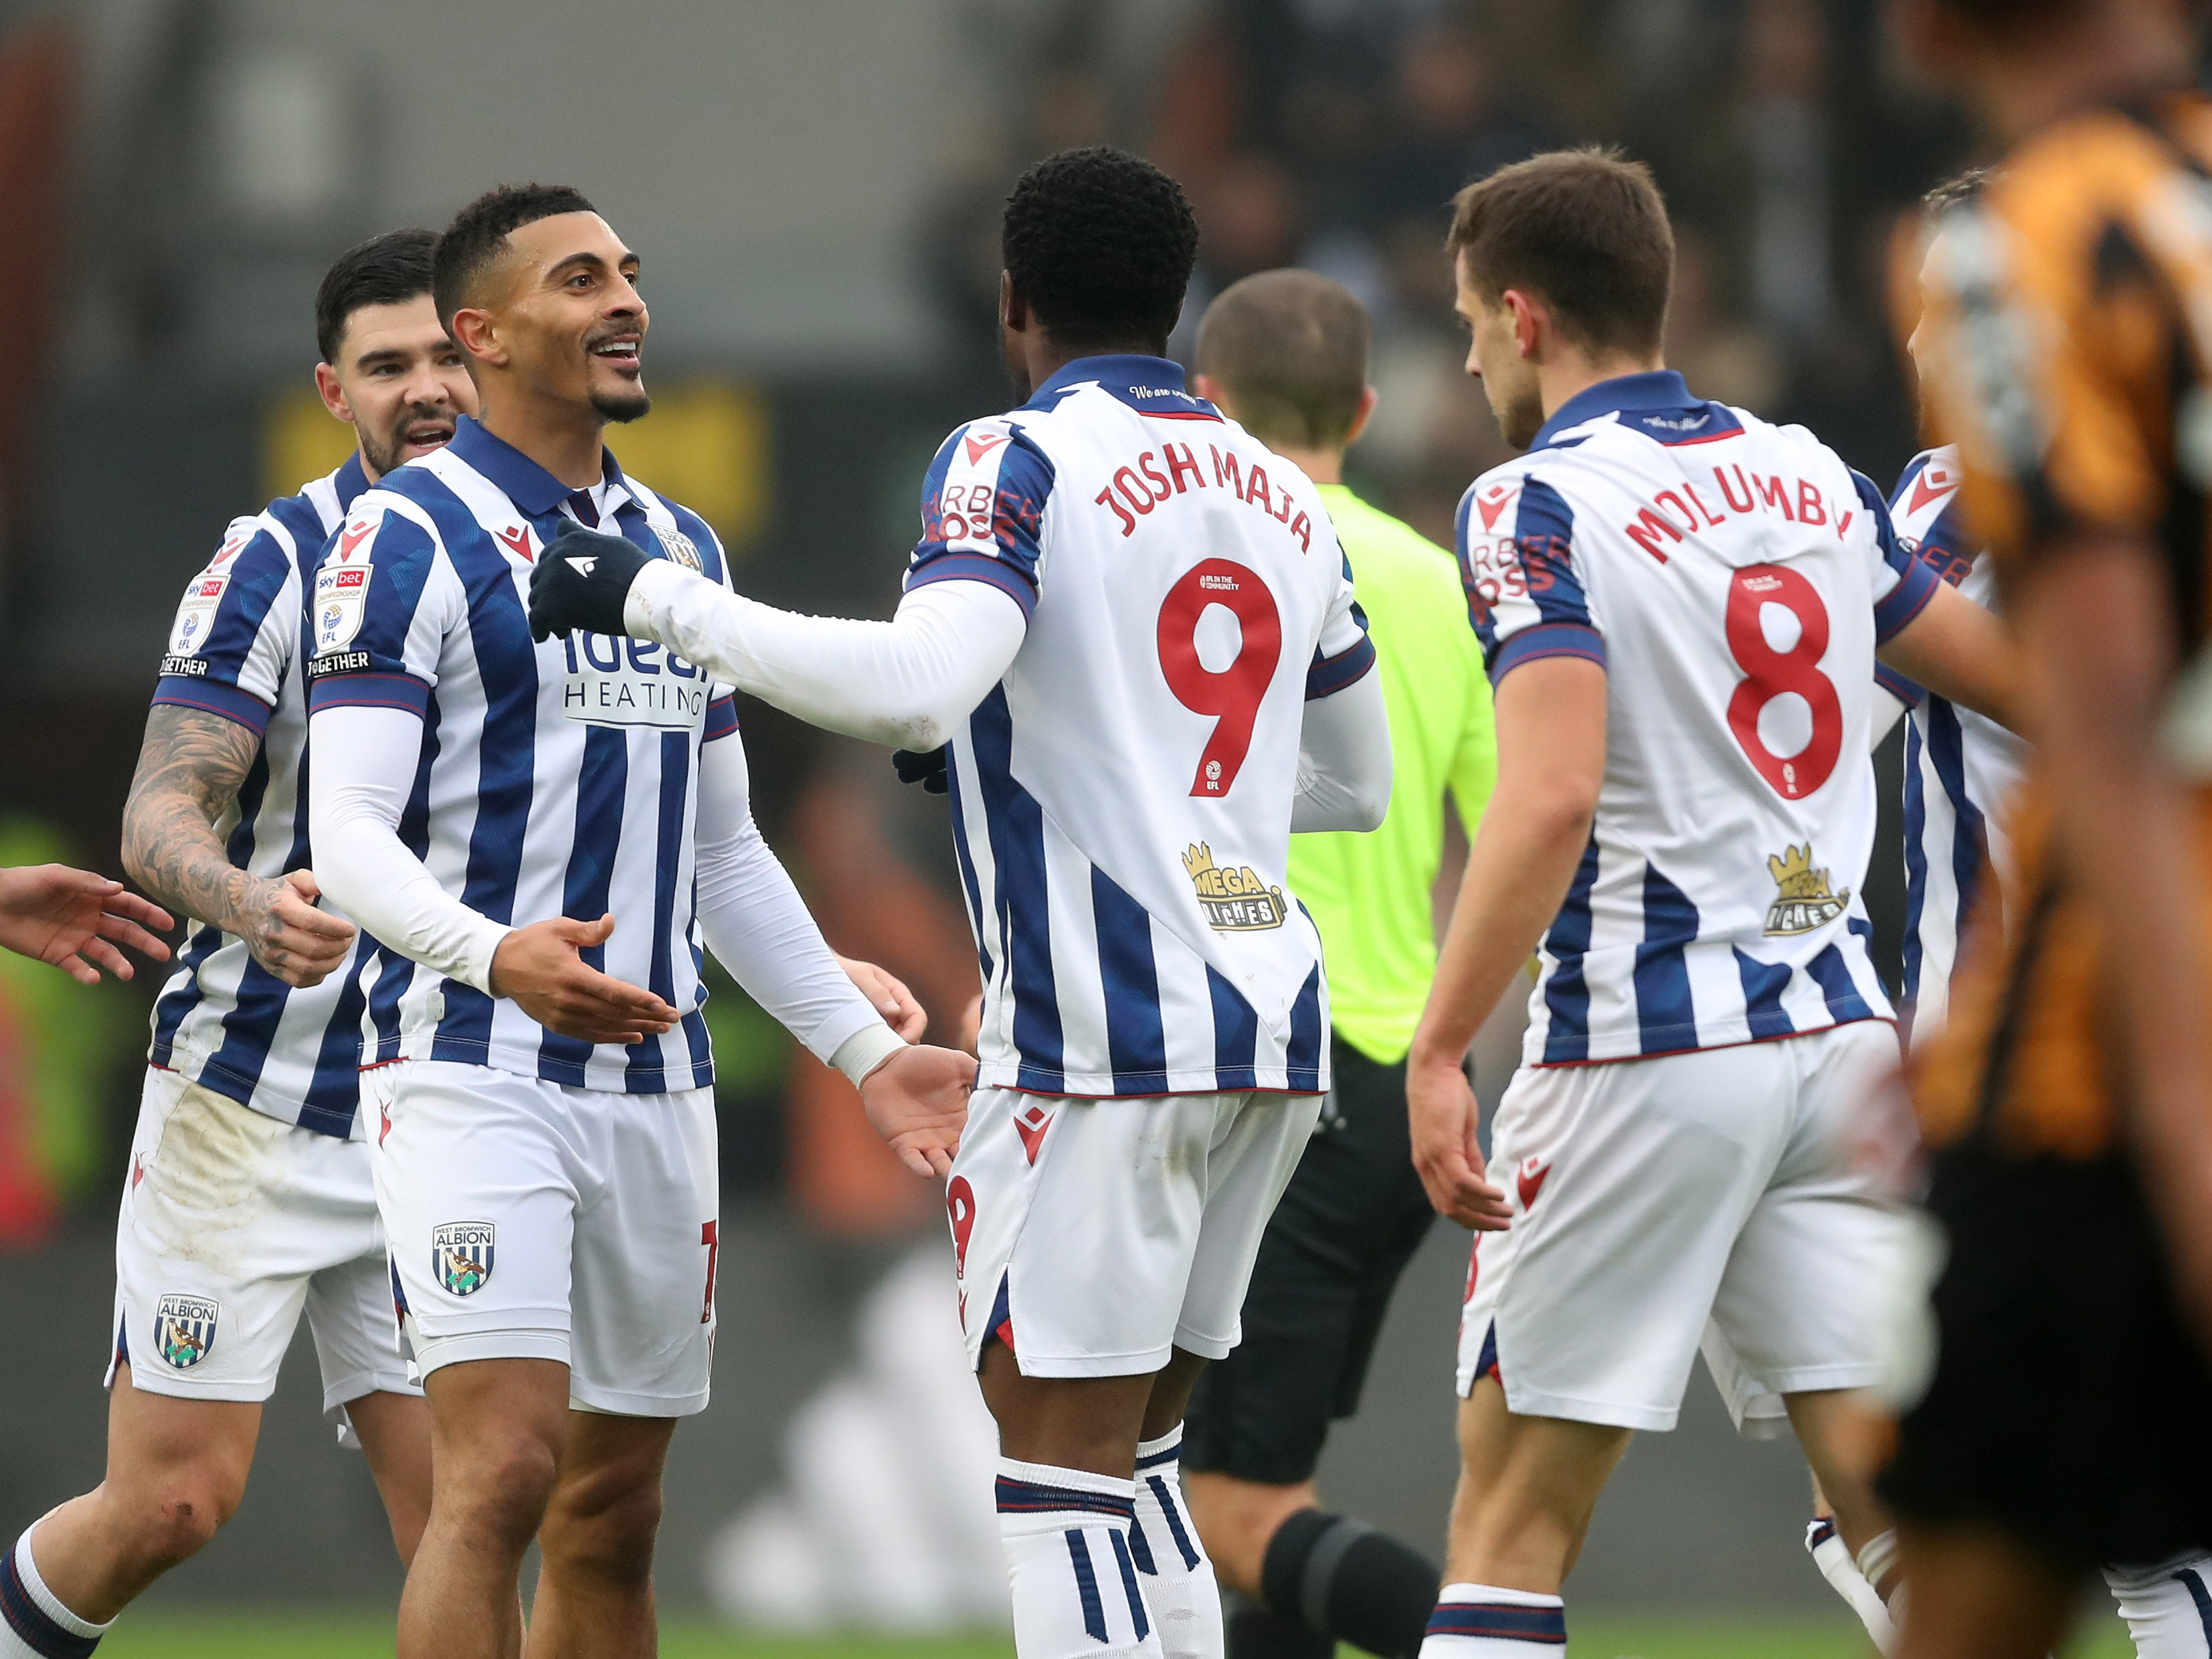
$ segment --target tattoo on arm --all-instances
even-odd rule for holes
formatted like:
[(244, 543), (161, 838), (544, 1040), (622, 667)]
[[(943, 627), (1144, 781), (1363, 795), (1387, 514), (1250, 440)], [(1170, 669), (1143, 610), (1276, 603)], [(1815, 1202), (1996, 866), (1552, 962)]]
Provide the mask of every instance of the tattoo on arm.
[(260, 738), (247, 727), (218, 714), (165, 704), (153, 708), (124, 816), (124, 855), (127, 871), (159, 903), (256, 942), (268, 927), (272, 884), (231, 864), (216, 825), (228, 811), (260, 748)]

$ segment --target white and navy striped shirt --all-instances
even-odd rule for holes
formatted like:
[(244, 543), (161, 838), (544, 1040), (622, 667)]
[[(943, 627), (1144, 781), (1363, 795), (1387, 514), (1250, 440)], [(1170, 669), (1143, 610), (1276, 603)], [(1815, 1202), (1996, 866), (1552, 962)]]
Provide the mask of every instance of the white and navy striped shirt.
[(611, 910), (619, 924), (610, 942), (583, 952), (592, 967), (657, 994), (684, 1012), (677, 1028), (625, 1048), (549, 1032), (516, 1006), (388, 951), (369, 994), (378, 1061), (404, 1056), (477, 1064), (598, 1090), (654, 1094), (713, 1083), (694, 896), (694, 818), (699, 745), (736, 731), (733, 703), (701, 670), (657, 644), (593, 635), (532, 643), (525, 605), (529, 567), (568, 516), (603, 522), (647, 550), (726, 582), (723, 550), (704, 521), (623, 476), (610, 454), (597, 491), (572, 491), (527, 457), (465, 417), (447, 447), (394, 471), (359, 499), (329, 544), (310, 594), (311, 709), (372, 705), (410, 709), (423, 721), (416, 786), (397, 832), (449, 895), (493, 921), (518, 927), (562, 915), (591, 921)]
[(1319, 1092), (1328, 1087), (1327, 996), (1318, 934), (1284, 881), (1305, 701), (1352, 684), (1374, 662), (1335, 533), (1309, 479), (1185, 389), (1178, 365), (1145, 356), (1099, 356), (1066, 364), (1021, 409), (956, 429), (928, 469), (908, 585), (979, 579), (1008, 592), (1030, 617), (1019, 653), (950, 744), (956, 848), (985, 986), (979, 1082), (1055, 1096), (1138, 1096), (1254, 1089)]
[[(1902, 1000), (1909, 1032), (1915, 1036), (1939, 1029), (1945, 1017), (1960, 935), (1977, 896), (1984, 855), (2002, 871), (2009, 851), (1999, 808), (2024, 775), (2028, 750), (2024, 741), (1986, 717), (1905, 684), (1902, 690), (1911, 706), (1906, 738), (1905, 795), (1907, 904)], [(1996, 610), (1996, 580), (1990, 558), (1965, 542), (1958, 505), (1960, 473), (1955, 445), (1917, 455), (1902, 474), (1890, 507), (1900, 543), (1939, 575), (1987, 609)]]
[[(306, 774), (307, 708), (300, 665), (304, 591), (325, 538), (368, 484), (358, 453), (331, 474), (232, 525), (213, 560), (189, 584), (177, 615), (153, 703), (210, 711), (258, 733), (262, 746), (240, 789), (227, 849), (233, 864), (270, 880), (310, 865)], [(363, 975), (375, 952), (374, 940), (358, 939), (349, 967), (307, 989), (290, 988), (253, 962), (242, 939), (204, 925), (191, 935), (153, 1011), (150, 1060), (270, 1116), (340, 1139), (357, 1134), (357, 1076), (364, 1041)]]
[(1494, 682), (1524, 662), (1559, 654), (1597, 661), (1608, 674), (1607, 764), (1592, 833), (1559, 913), (1543, 939), (1523, 1060), (1550, 1066), (1638, 1057), (1775, 1038), (1891, 1013), (1865, 945), (1871, 930), (1861, 891), (1875, 830), (1876, 801), (1868, 754), (1876, 644), (1906, 626), (1936, 592), (1937, 577), (1897, 544), (1881, 494), (1808, 433), (1693, 398), (1679, 374), (1662, 370), (1603, 381), (1571, 398), (1541, 428), (1530, 452), (1480, 478), (1461, 503), (1457, 540), (1470, 609)]

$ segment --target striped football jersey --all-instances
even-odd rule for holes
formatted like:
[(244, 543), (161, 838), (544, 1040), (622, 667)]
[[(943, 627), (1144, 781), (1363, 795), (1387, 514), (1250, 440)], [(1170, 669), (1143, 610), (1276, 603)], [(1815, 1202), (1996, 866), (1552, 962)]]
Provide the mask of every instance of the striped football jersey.
[[(234, 865), (270, 879), (309, 866), (306, 747), (307, 712), (300, 666), (304, 591), (325, 540), (368, 484), (358, 454), (330, 475), (232, 525), (212, 561), (189, 583), (176, 616), (153, 703), (213, 712), (257, 732), (262, 746), (240, 787), (226, 848)], [(267, 1115), (337, 1138), (357, 1136), (357, 1074), (365, 1036), (362, 980), (375, 956), (374, 940), (359, 938), (348, 966), (309, 989), (292, 988), (253, 962), (242, 939), (204, 925), (191, 933), (154, 1009), (149, 1060)]]
[(1529, 452), (1479, 478), (1460, 504), (1457, 539), (1469, 607), (1494, 684), (1523, 662), (1559, 655), (1598, 662), (1607, 672), (1607, 763), (1593, 830), (1561, 909), (1542, 941), (1523, 1060), (1549, 1066), (1653, 1055), (1790, 1036), (1891, 1013), (1866, 946), (1871, 931), (1862, 892), (1875, 827), (1875, 787), (1868, 755), (1876, 643), (1905, 626), (1935, 593), (1938, 578), (1897, 544), (1881, 494), (1808, 433), (1693, 398), (1679, 374), (1660, 370), (1606, 380), (1569, 399), (1544, 426)]
[(1206, 403), (1187, 393), (1176, 364), (1147, 356), (1102, 355), (1063, 366), (1018, 410), (957, 428), (928, 469), (908, 585), (974, 579), (1000, 586), (1029, 613), (1028, 634), (1009, 671), (951, 739), (950, 763), (956, 849), (985, 987), (979, 1083), (1047, 1094), (1124, 1097), (1252, 1089), (1317, 1092), (1328, 1088), (1327, 994), (1318, 934), (1285, 879), (1304, 702), (1352, 684), (1374, 662), (1343, 556), (1315, 485)]
[(361, 705), (406, 708), (423, 721), (417, 781), (398, 833), (449, 894), (481, 914), (516, 927), (558, 916), (617, 916), (617, 932), (584, 957), (600, 971), (653, 991), (684, 1012), (678, 1026), (628, 1048), (549, 1032), (516, 1006), (388, 951), (369, 991), (376, 1059), (425, 1058), (480, 1065), (595, 1090), (658, 1094), (713, 1083), (694, 896), (694, 822), (699, 745), (737, 730), (732, 701), (699, 669), (655, 643), (580, 634), (534, 644), (526, 611), (529, 568), (567, 517), (611, 526), (650, 552), (726, 582), (724, 553), (704, 521), (624, 476), (610, 454), (599, 489), (573, 492), (527, 457), (465, 417), (447, 447), (394, 471), (359, 499), (327, 547), (309, 596), (310, 709)]

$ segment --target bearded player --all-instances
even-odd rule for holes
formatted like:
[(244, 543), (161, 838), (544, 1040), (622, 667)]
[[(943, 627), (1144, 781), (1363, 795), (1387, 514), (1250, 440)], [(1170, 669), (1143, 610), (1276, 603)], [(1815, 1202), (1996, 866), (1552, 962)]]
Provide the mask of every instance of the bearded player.
[(1199, 1369), (1237, 1345), (1239, 1310), (1264, 1225), (1311, 1131), (1328, 1076), (1328, 1012), (1317, 934), (1284, 880), (1291, 830), (1373, 829), (1388, 806), (1390, 745), (1384, 706), (1343, 556), (1312, 482), (1197, 397), (1164, 353), (1195, 256), (1196, 227), (1174, 181), (1137, 158), (1100, 148), (1049, 157), (1018, 181), (1004, 217), (1001, 338), (1023, 405), (954, 431), (929, 471), (905, 597), (890, 623), (793, 617), (591, 536), (550, 550), (532, 587), (541, 628), (620, 628), (660, 642), (815, 724), (907, 748), (908, 770), (942, 773), (983, 977), (981, 1090), (948, 1192), (968, 1348), (1000, 1432), (1000, 1519), (1023, 1659), (1127, 1653), (1219, 1656), (1224, 1638), (1214, 1577), (1182, 1503), (1176, 1465), (1184, 1403)]
[(357, 496), (386, 472), (447, 442), (476, 395), (430, 302), (432, 232), (400, 229), (351, 249), (326, 273), (316, 298), (317, 384), (330, 413), (356, 428), (357, 452), (331, 474), (234, 524), (211, 561), (188, 585), (168, 644), (123, 824), (130, 872), (168, 907), (200, 922), (155, 1008), (152, 1049), (119, 1222), (106, 1476), (100, 1486), (37, 1522), (0, 1566), (0, 1655), (88, 1655), (123, 1607), (161, 1574), (204, 1547), (239, 1504), (280, 1363), (304, 1314), (322, 1364), (325, 1415), (367, 1455), (404, 1560), (412, 1556), (428, 1505), (429, 1421), (399, 1349), (357, 1096), (366, 1002), (355, 969), (367, 958), (351, 923), (322, 906), (308, 855), (304, 789), (306, 708), (299, 653), (303, 587), (324, 539)]

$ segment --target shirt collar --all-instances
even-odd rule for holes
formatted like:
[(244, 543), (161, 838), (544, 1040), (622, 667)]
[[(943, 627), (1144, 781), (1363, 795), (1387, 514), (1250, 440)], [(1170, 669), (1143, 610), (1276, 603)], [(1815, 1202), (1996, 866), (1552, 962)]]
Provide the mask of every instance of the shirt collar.
[(1543, 423), (1529, 447), (1532, 450), (1547, 447), (1563, 431), (1608, 414), (1631, 410), (1679, 409), (1698, 404), (1680, 373), (1662, 369), (1621, 375), (1593, 384), (1571, 397)]
[[(486, 430), (475, 417), (462, 416), (447, 447), (502, 491), (525, 513), (536, 517), (555, 510), (574, 492), (531, 458)], [(611, 453), (603, 449), (603, 483), (623, 485), (626, 495), (634, 496)]]
[(1141, 354), (1103, 354), (1077, 358), (1061, 366), (1035, 390), (1025, 408), (1050, 408), (1061, 394), (1077, 385), (1095, 382), (1121, 401), (1141, 409), (1151, 404), (1177, 410), (1194, 409), (1212, 412), (1212, 406), (1188, 392), (1183, 368), (1173, 360)]
[(352, 504), (369, 486), (360, 452), (357, 448), (331, 477), (342, 515), (349, 512)]

